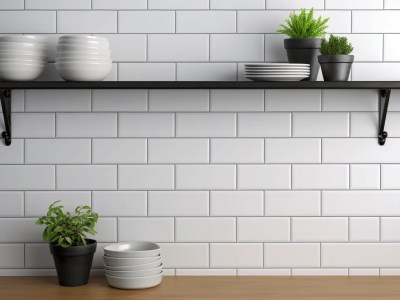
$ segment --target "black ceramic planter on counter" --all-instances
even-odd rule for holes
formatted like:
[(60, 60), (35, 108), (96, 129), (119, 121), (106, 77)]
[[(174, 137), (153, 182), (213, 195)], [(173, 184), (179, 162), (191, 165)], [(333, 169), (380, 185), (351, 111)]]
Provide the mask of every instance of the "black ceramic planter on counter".
[(316, 38), (315, 39), (309, 38), (304, 39), (284, 39), (284, 45), (286, 50), (289, 63), (301, 63), (310, 65), (310, 74), (309, 81), (316, 81), (318, 74), (320, 66), (318, 62), (318, 57), (320, 54), (320, 50), (322, 39)]
[(323, 76), (325, 81), (348, 81), (349, 76), (352, 65), (354, 61), (354, 55), (319, 55), (318, 59), (321, 66)]
[(73, 246), (66, 249), (51, 243), (49, 244), (51, 253), (53, 256), (55, 264), (60, 285), (65, 286), (71, 286), (69, 287), (84, 285), (88, 283), (90, 272), (92, 266), (93, 256), (96, 250), (97, 242), (94, 240), (87, 239), (87, 245), (79, 246)]

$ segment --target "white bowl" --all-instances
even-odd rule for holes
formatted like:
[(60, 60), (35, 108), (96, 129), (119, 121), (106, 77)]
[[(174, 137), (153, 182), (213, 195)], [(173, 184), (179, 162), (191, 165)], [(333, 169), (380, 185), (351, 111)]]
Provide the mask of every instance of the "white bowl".
[(46, 64), (46, 61), (38, 60), (32, 60), (26, 59), (28, 60), (14, 59), (9, 59), (1, 58), (0, 56), (0, 64), (6, 64), (8, 63), (17, 64), (15, 63), (20, 64), (26, 65), (25, 64), (31, 65), (35, 65), (37, 64), (42, 65)]
[(115, 266), (111, 266), (105, 265), (105, 269), (111, 271), (136, 271), (152, 269), (157, 267), (162, 266), (162, 262), (161, 257), (156, 261), (151, 263), (134, 266), (121, 266), (123, 267)]
[(43, 72), (45, 65), (43, 64), (33, 64), (11, 63), (0, 63), (0, 79), (10, 81), (31, 81), (36, 79)]
[(142, 277), (153, 276), (158, 274), (162, 272), (162, 264), (161, 266), (151, 269), (146, 270), (132, 271), (116, 271), (106, 270), (106, 274), (117, 277), (131, 277), (129, 278), (138, 277)]
[(104, 37), (97, 36), (93, 36), (75, 35), (64, 35), (59, 38), (59, 40), (74, 40), (72, 41), (81, 40), (87, 40), (100, 41), (104, 41), (108, 42), (108, 39)]
[(0, 42), (10, 42), (27, 43), (31, 43), (46, 44), (47, 40), (46, 36), (32, 35), (7, 35), (3, 36), (0, 36)]
[(110, 59), (111, 57), (111, 55), (97, 52), (59, 52), (56, 54), (56, 58), (73, 58), (92, 59)]
[(47, 60), (47, 56), (42, 54), (38, 54), (29, 52), (21, 53), (23, 52), (10, 52), (0, 51), (0, 58), (9, 59), (7, 58), (14, 59), (18, 59), (25, 60), (23, 59), (34, 60)]
[(75, 63), (79, 64), (88, 63), (110, 64), (112, 63), (112, 59), (110, 58), (101, 58), (103, 59), (97, 58), (90, 58), (92, 59), (86, 58), (77, 58), (70, 57), (66, 58), (56, 58), (56, 62), (59, 63), (63, 64), (64, 63)]
[(77, 52), (75, 51), (82, 52), (98, 52), (104, 54), (110, 54), (111, 52), (109, 48), (107, 47), (86, 46), (81, 45), (57, 45), (57, 52)]
[(58, 45), (68, 45), (85, 46), (89, 46), (105, 48), (109, 48), (110, 45), (108, 41), (92, 40), (59, 40)]
[(104, 260), (106, 265), (109, 266), (137, 266), (139, 265), (151, 263), (161, 259), (161, 257), (159, 256), (152, 257), (136, 258), (119, 258), (104, 256)]
[(87, 64), (79, 66), (79, 64), (72, 65), (71, 67), (61, 66), (57, 63), (55, 65), (58, 73), (62, 78), (68, 81), (100, 81), (104, 80), (111, 71), (112, 65), (107, 65), (91, 66)]
[(47, 48), (45, 44), (28, 42), (0, 42), (0, 49), (6, 50), (4, 49), (11, 50), (33, 50), (42, 51)]
[(130, 278), (118, 277), (111, 276), (107, 274), (106, 273), (107, 280), (109, 284), (110, 285), (117, 288), (124, 289), (141, 289), (148, 288), (156, 286), (160, 284), (162, 280), (162, 271), (161, 273), (153, 276), (143, 277)]
[(104, 248), (105, 255), (110, 257), (123, 258), (135, 258), (152, 257), (160, 255), (160, 246), (154, 243), (148, 242), (133, 242), (131, 243), (122, 243), (109, 245)]

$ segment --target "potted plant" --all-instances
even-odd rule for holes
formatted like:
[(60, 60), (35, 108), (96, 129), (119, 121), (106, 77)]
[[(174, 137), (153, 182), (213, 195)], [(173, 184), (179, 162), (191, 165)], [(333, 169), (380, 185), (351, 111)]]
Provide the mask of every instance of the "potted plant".
[(322, 39), (326, 33), (327, 25), (329, 18), (322, 19), (321, 16), (316, 19), (314, 17), (314, 10), (313, 8), (307, 13), (306, 9), (301, 9), (300, 14), (291, 13), (289, 17), (286, 21), (286, 25), (279, 25), (283, 28), (277, 31), (290, 37), (284, 40), (284, 44), (287, 54), (289, 63), (302, 63), (310, 65), (310, 76), (308, 80), (315, 81), (317, 78), (319, 70), (318, 56), (321, 52), (319, 50), (321, 45)]
[(319, 62), (321, 66), (323, 76), (325, 81), (346, 81), (348, 80), (352, 64), (354, 61), (354, 55), (348, 55), (353, 51), (353, 47), (346, 37), (342, 37), (330, 35), (329, 40), (323, 39), (321, 46), (321, 54), (318, 58)]
[(90, 206), (78, 206), (72, 214), (68, 212), (64, 213), (63, 206), (58, 205), (59, 200), (50, 205), (46, 216), (39, 218), (35, 223), (46, 227), (43, 232), (43, 240), (49, 242), (50, 251), (53, 256), (57, 272), (60, 285), (65, 286), (78, 286), (86, 284), (88, 282), (94, 254), (96, 250), (97, 241), (87, 238), (87, 233), (96, 234), (94, 229), (95, 225), (98, 220), (98, 213), (93, 213)]

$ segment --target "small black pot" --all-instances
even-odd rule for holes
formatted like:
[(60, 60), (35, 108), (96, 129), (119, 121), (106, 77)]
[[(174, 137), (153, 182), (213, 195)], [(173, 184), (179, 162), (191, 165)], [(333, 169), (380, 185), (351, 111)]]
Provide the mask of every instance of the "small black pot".
[(318, 38), (308, 38), (304, 39), (284, 39), (284, 46), (286, 50), (289, 63), (301, 63), (310, 65), (310, 77), (305, 80), (312, 81), (316, 81), (319, 71), (320, 66), (318, 62), (318, 57), (320, 54), (320, 50), (322, 39)]
[(94, 254), (98, 243), (94, 240), (87, 239), (87, 245), (81, 246), (74, 246), (67, 248), (63, 248), (54, 244), (50, 243), (50, 251), (53, 256), (58, 276), (60, 286), (68, 286), (70, 287), (84, 285), (88, 283), (91, 268)]
[(319, 55), (318, 59), (321, 66), (323, 76), (325, 81), (348, 81), (349, 76), (352, 65), (354, 61), (354, 55)]

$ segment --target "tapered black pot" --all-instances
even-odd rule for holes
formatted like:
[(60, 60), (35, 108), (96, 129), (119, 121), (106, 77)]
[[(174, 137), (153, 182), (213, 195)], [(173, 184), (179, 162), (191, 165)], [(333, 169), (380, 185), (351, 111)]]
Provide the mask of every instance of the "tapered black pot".
[(322, 39), (316, 38), (307, 38), (305, 39), (284, 39), (284, 45), (286, 50), (289, 63), (301, 63), (310, 65), (310, 76), (307, 80), (312, 81), (316, 81), (319, 71), (320, 66), (318, 61), (318, 57), (320, 54), (320, 50)]
[(348, 81), (349, 76), (352, 65), (354, 61), (354, 55), (319, 55), (318, 59), (321, 66), (323, 77), (325, 81)]
[(94, 240), (87, 239), (87, 245), (79, 246), (74, 246), (67, 248), (63, 248), (54, 244), (50, 243), (50, 251), (53, 256), (55, 264), (60, 285), (70, 287), (84, 285), (88, 283), (91, 268), (94, 254), (98, 243)]

